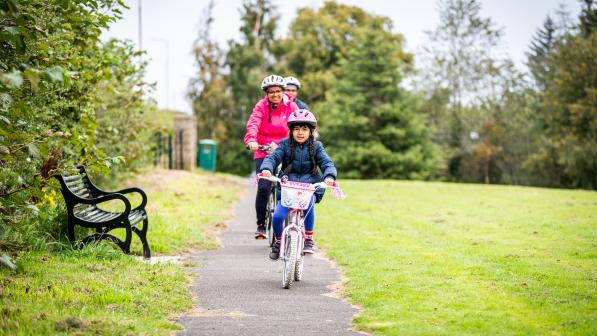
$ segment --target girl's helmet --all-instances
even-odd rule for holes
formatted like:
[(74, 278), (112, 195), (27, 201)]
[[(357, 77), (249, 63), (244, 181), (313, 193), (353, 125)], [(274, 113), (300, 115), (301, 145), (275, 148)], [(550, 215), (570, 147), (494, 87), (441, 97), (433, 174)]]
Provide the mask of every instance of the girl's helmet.
[(308, 110), (304, 109), (298, 109), (291, 113), (289, 117), (287, 122), (289, 129), (292, 129), (295, 125), (300, 124), (306, 124), (316, 128), (317, 124), (317, 121), (313, 113)]
[(264, 91), (273, 86), (278, 86), (284, 88), (285, 88), (286, 84), (286, 83), (283, 77), (276, 75), (273, 75), (273, 74), (266, 77), (262, 80), (261, 87)]
[(284, 78), (286, 85), (293, 85), (297, 87), (297, 89), (300, 89), (301, 83), (300, 85), (300, 81), (296, 78), (291, 76)]

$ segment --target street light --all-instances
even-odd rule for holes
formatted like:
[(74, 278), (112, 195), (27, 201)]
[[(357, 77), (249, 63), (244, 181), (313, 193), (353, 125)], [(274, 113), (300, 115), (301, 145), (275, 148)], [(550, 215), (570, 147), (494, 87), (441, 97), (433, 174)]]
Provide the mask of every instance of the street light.
[(138, 31), (139, 47), (139, 51), (142, 51), (142, 0), (139, 0), (138, 5)]
[(166, 83), (166, 108), (170, 110), (169, 97), (170, 95), (169, 86), (169, 45), (168, 40), (161, 38), (157, 38), (155, 37), (151, 39), (158, 42), (164, 43), (165, 47), (165, 52), (166, 56), (165, 61)]

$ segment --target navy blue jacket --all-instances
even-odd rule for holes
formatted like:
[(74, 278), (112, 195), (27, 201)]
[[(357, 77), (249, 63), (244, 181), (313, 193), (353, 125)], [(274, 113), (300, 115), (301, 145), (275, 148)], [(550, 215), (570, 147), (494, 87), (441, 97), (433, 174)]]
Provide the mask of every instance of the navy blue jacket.
[(300, 109), (304, 109), (309, 110), (309, 109), (308, 105), (304, 102), (298, 99), (294, 99), (294, 101), (298, 107)]
[[(311, 174), (313, 167), (313, 163), (309, 158), (309, 150), (307, 141), (301, 145), (295, 147), (294, 161), (292, 163), (292, 168), (288, 175), (288, 181), (307, 183), (314, 183), (321, 182), (326, 178), (331, 178), (335, 180), (337, 175), (337, 171), (332, 161), (325, 151), (324, 147), (320, 141), (316, 141), (314, 154), (316, 163), (322, 173), (318, 172), (314, 175)], [(289, 139), (287, 138), (280, 142), (275, 151), (267, 155), (261, 164), (260, 171), (267, 170), (274, 173), (274, 167), (276, 167), (282, 162), (282, 172), (290, 163), (290, 148)], [(319, 201), (325, 190), (321, 189), (316, 192)]]

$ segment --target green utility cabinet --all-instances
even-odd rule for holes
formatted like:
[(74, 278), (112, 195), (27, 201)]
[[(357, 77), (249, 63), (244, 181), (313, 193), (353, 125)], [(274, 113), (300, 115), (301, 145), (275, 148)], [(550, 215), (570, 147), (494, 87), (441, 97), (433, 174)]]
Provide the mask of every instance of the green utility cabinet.
[(216, 171), (217, 149), (217, 144), (214, 140), (208, 139), (202, 139), (198, 141), (198, 145), (197, 166), (204, 170), (213, 172)]

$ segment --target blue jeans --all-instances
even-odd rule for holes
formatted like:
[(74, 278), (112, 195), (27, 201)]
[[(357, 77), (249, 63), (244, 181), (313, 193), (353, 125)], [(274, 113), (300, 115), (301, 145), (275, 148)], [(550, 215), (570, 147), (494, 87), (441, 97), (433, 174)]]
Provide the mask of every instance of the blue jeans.
[[(281, 237), (283, 232), (283, 223), (288, 213), (289, 209), (281, 205), (281, 203), (278, 203), (275, 210), (273, 217), (273, 225), (275, 237)], [(311, 199), (309, 206), (305, 211), (309, 211), (306, 216), (304, 224), (305, 228), (305, 231), (314, 231), (314, 209), (315, 195)]]

